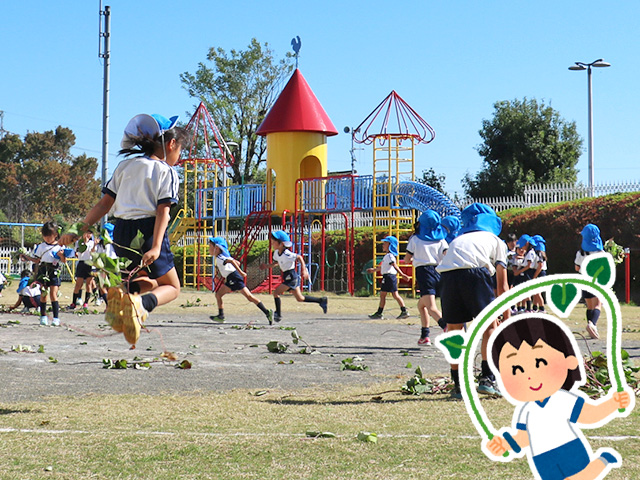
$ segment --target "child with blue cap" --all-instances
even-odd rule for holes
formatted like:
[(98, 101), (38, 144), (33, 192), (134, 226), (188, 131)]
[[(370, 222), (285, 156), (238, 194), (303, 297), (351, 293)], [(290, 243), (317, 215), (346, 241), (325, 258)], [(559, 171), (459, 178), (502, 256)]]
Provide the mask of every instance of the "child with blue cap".
[(299, 263), (301, 267), (302, 279), (308, 282), (309, 276), (303, 257), (291, 251), (292, 243), (288, 234), (283, 231), (275, 231), (271, 233), (270, 242), (273, 250), (272, 263), (268, 264), (261, 264), (260, 269), (270, 269), (278, 265), (282, 273), (282, 283), (276, 287), (273, 293), (276, 310), (273, 317), (276, 322), (280, 322), (282, 318), (281, 309), (281, 295), (290, 291), (298, 302), (317, 303), (322, 309), (325, 314), (327, 313), (328, 301), (327, 297), (316, 297), (308, 295), (303, 295), (300, 288), (300, 276), (296, 270), (296, 264)]
[[(546, 240), (541, 235), (537, 234), (531, 237), (531, 244), (536, 255), (535, 270), (532, 276), (533, 279), (543, 277), (547, 275), (547, 265), (546, 244)], [(544, 297), (540, 292), (533, 295), (533, 312), (545, 312), (545, 301)]]
[(380, 298), (378, 310), (369, 316), (369, 318), (376, 319), (383, 319), (383, 311), (386, 304), (386, 300), (387, 292), (391, 294), (401, 308), (401, 313), (395, 318), (402, 319), (410, 317), (403, 300), (398, 293), (397, 284), (397, 277), (398, 273), (405, 281), (411, 279), (400, 268), (396, 268), (398, 252), (398, 239), (394, 236), (387, 236), (381, 240), (385, 254), (380, 263), (375, 267), (367, 269), (368, 273), (380, 272), (382, 275), (382, 281), (380, 287)]
[[(600, 234), (600, 230), (595, 224), (587, 224), (581, 231), (582, 240), (581, 247), (576, 253), (575, 262), (575, 270), (580, 272), (581, 266), (587, 256), (604, 250), (603, 243)], [(592, 339), (598, 339), (599, 335), (597, 325), (601, 311), (602, 305), (599, 297), (583, 290), (582, 297), (585, 301), (587, 309), (586, 312), (587, 325), (586, 329)]]
[[(501, 233), (502, 222), (490, 206), (480, 203), (474, 203), (463, 210), (461, 215), (462, 227), (459, 235), (449, 245), (447, 253), (436, 270), (441, 274), (441, 306), (444, 319), (447, 325), (447, 330), (461, 330), (479, 314), (495, 298), (492, 276), (496, 274), (496, 288), (498, 296), (508, 289), (506, 272), (507, 256), (507, 245), (497, 236)], [(500, 394), (496, 381), (487, 361), (487, 341), (497, 326), (497, 318), (484, 333), (481, 352), (482, 356), (481, 373), (478, 388), (478, 392), (496, 395)], [(462, 399), (457, 364), (451, 364), (451, 373), (455, 386), (451, 398)], [(506, 311), (503, 318), (508, 318), (510, 312)]]
[(239, 292), (243, 294), (247, 300), (256, 305), (265, 315), (269, 323), (272, 324), (273, 318), (273, 312), (267, 309), (261, 301), (251, 293), (245, 284), (245, 279), (247, 275), (242, 269), (238, 261), (231, 257), (226, 240), (221, 237), (209, 237), (209, 253), (214, 259), (214, 265), (220, 276), (226, 281), (215, 293), (218, 309), (218, 315), (214, 316), (210, 316), (210, 319), (217, 322), (224, 322), (225, 318), (224, 313), (223, 301), (222, 297), (228, 293), (233, 292)]
[[(441, 223), (441, 216), (433, 210), (427, 210), (420, 215), (416, 227), (416, 233), (409, 238), (404, 259), (404, 263), (414, 263), (416, 282), (421, 295), (418, 304), (421, 322), (421, 334), (418, 341), (419, 345), (431, 345), (430, 337), (429, 316), (433, 317), (438, 323), (442, 322), (442, 314), (437, 307), (435, 298), (439, 288), (440, 274), (436, 271), (436, 267), (442, 260), (448, 248), (448, 244), (445, 239), (447, 232)], [(443, 321), (442, 327), (446, 326)]]
[[(523, 234), (518, 240), (516, 244), (516, 256), (513, 269), (514, 277), (514, 286), (519, 285), (531, 279), (535, 270), (535, 266), (537, 261), (537, 257), (532, 247), (533, 243), (532, 237), (527, 234)], [(532, 306), (532, 302), (531, 298), (521, 299), (518, 305), (518, 313), (522, 313), (531, 312)]]
[(447, 243), (450, 243), (459, 233), (461, 226), (461, 221), (457, 216), (453, 215), (448, 215), (443, 218), (441, 223), (443, 228), (447, 231), (447, 235), (445, 239)]

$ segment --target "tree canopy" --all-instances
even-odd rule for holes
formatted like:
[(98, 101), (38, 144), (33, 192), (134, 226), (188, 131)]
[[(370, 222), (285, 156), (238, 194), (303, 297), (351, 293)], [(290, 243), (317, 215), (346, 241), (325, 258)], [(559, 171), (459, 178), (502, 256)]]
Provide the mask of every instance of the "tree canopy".
[(522, 193), (525, 186), (532, 184), (542, 184), (566, 182), (575, 184), (578, 171), (576, 167), (582, 148), (582, 140), (578, 134), (575, 122), (568, 122), (560, 117), (559, 113), (549, 106), (534, 99), (500, 101), (494, 104), (494, 117), (490, 120), (483, 120), (479, 133), (484, 142), (477, 147), (478, 152), (483, 158), (483, 168), (473, 177), (468, 173), (462, 181), (466, 193), (474, 198), (517, 195)]
[(282, 83), (289, 77), (293, 69), (292, 55), (288, 52), (283, 59), (277, 60), (266, 42), (262, 46), (254, 37), (245, 51), (237, 51), (233, 49), (228, 53), (222, 48), (210, 48), (207, 58), (211, 65), (200, 63), (195, 74), (187, 72), (180, 75), (183, 86), (191, 96), (196, 98), (207, 106), (223, 136), (227, 142), (234, 142), (239, 146), (231, 149), (236, 161), (232, 168), (231, 178), (234, 183), (251, 183), (260, 166), (265, 160), (266, 143), (264, 137), (259, 137), (255, 133), (280, 93)]
[(428, 169), (422, 171), (422, 177), (417, 177), (416, 180), (418, 182), (426, 185), (446, 195), (445, 188), (446, 175), (440, 174), (436, 173), (432, 166)]
[(100, 198), (100, 181), (95, 178), (98, 163), (96, 158), (84, 155), (74, 156), (69, 152), (75, 143), (75, 136), (70, 129), (59, 126), (53, 131), (27, 133), (23, 141), (18, 135), (8, 134), (0, 139), (0, 206), (8, 221), (17, 222), (40, 222), (59, 216), (71, 220), (81, 219), (95, 202)]

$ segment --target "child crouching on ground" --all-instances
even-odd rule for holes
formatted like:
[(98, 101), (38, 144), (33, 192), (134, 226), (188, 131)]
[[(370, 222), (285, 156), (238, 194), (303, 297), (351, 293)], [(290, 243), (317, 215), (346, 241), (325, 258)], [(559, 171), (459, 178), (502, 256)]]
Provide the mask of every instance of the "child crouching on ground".
[(245, 284), (246, 273), (242, 270), (238, 261), (231, 257), (228, 249), (228, 245), (225, 239), (221, 237), (209, 237), (209, 250), (210, 254), (214, 259), (215, 268), (217, 268), (219, 275), (225, 279), (225, 283), (219, 288), (215, 294), (218, 308), (218, 315), (214, 316), (210, 316), (211, 321), (224, 322), (223, 296), (228, 293), (237, 291), (243, 294), (245, 298), (256, 305), (265, 315), (270, 325), (273, 323), (273, 312), (267, 309), (261, 301), (251, 293)]
[(411, 278), (399, 269), (401, 268), (396, 268), (398, 252), (398, 239), (393, 236), (387, 236), (381, 240), (385, 255), (381, 261), (376, 267), (367, 269), (368, 273), (380, 272), (382, 275), (382, 280), (380, 288), (380, 300), (378, 310), (369, 316), (369, 318), (376, 319), (383, 319), (383, 311), (386, 304), (386, 299), (387, 293), (391, 293), (392, 297), (396, 300), (401, 309), (401, 313), (395, 318), (402, 319), (410, 317), (403, 300), (398, 293), (397, 284), (397, 275), (399, 274), (405, 281)]

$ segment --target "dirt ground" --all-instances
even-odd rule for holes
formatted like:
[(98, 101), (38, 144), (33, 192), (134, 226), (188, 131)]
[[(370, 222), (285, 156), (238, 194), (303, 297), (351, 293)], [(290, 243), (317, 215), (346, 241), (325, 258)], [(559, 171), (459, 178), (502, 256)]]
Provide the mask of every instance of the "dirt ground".
[[(231, 390), (236, 388), (260, 390), (274, 389), (293, 390), (314, 386), (325, 386), (332, 389), (345, 385), (380, 383), (397, 380), (399, 389), (419, 364), (427, 375), (446, 374), (450, 368), (436, 347), (418, 347), (417, 342), (420, 329), (413, 298), (406, 301), (414, 316), (407, 320), (394, 320), (399, 311), (394, 301), (384, 310), (391, 320), (369, 320), (366, 315), (376, 310), (378, 298), (329, 297), (329, 313), (325, 316), (316, 304), (297, 303), (292, 297), (283, 298), (283, 322), (269, 326), (259, 310), (238, 294), (225, 297), (226, 323), (220, 324), (209, 321), (209, 315), (218, 313), (211, 292), (182, 292), (178, 300), (153, 312), (135, 350), (131, 350), (121, 334), (115, 334), (104, 322), (103, 307), (89, 307), (101, 312), (81, 315), (65, 312), (61, 314), (62, 327), (39, 326), (39, 316), (4, 313), (0, 315), (0, 376), (0, 403), (38, 400), (51, 395), (123, 394), (128, 393), (157, 394)], [(129, 364), (150, 361), (150, 369), (104, 369), (103, 359), (115, 361), (125, 359)], [(351, 357), (361, 357), (361, 363), (369, 367), (366, 371), (340, 371), (341, 361)], [(265, 345), (273, 340), (290, 345), (288, 353), (270, 353)], [(295, 329), (304, 342), (293, 345), (290, 327)], [(317, 351), (313, 354), (296, 353), (305, 346), (304, 341)], [(622, 347), (636, 353), (640, 342), (632, 341)], [(604, 349), (604, 340), (588, 342), (592, 349)], [(61, 305), (67, 305), (70, 289), (69, 285), (63, 291)], [(169, 361), (161, 357), (162, 352), (173, 352), (178, 360)], [(261, 298), (268, 308), (273, 306), (273, 298), (265, 294)], [(191, 363), (191, 369), (180, 369), (175, 366), (184, 360)], [(14, 300), (10, 291), (5, 290), (5, 304)], [(432, 340), (442, 331), (437, 327), (432, 327)]]

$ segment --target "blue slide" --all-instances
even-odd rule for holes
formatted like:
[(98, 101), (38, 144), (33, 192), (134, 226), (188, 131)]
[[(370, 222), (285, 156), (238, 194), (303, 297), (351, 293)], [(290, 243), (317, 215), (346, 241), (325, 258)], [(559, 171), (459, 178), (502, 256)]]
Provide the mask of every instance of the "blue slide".
[(461, 213), (458, 207), (445, 195), (431, 187), (421, 183), (409, 181), (405, 181), (397, 184), (394, 188), (393, 195), (400, 208), (414, 209), (423, 212), (429, 208), (437, 212), (443, 217), (450, 215), (454, 215), (460, 218)]

